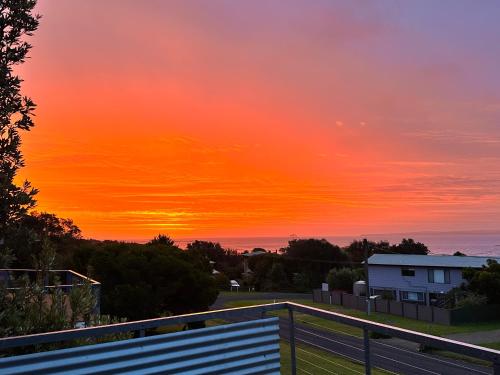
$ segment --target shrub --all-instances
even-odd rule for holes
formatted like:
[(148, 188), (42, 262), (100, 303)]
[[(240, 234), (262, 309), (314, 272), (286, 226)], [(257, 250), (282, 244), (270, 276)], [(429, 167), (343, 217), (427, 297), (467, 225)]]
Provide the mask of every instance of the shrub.
[(225, 290), (229, 290), (231, 285), (230, 282), (229, 278), (225, 275), (221, 273), (219, 273), (214, 276), (214, 277), (217, 289), (218, 290), (220, 291)]
[(353, 291), (353, 283), (360, 279), (358, 271), (349, 268), (345, 268), (335, 269), (335, 268), (330, 270), (327, 276), (327, 281), (331, 290), (342, 290), (352, 294)]
[(488, 300), (486, 296), (470, 292), (468, 292), (464, 297), (456, 302), (455, 307), (459, 308), (469, 306), (478, 306), (487, 304)]

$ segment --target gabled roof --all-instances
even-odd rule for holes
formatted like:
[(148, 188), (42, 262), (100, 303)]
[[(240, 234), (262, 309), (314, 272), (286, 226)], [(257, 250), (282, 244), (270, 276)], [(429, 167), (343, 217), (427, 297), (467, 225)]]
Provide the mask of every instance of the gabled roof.
[(393, 254), (375, 254), (368, 258), (368, 264), (377, 265), (413, 266), (447, 267), (454, 268), (464, 268), (469, 267), (476, 268), (480, 268), (487, 265), (488, 259), (493, 259), (500, 263), (500, 257), (464, 256), (431, 255), (415, 255)]

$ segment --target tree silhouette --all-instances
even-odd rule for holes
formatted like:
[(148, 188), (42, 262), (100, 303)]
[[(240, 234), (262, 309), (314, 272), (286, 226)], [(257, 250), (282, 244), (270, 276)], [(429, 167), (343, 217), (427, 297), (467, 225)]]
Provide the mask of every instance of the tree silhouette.
[(164, 245), (170, 247), (171, 247), (175, 246), (175, 242), (169, 237), (166, 235), (160, 234), (156, 236), (146, 244), (151, 245)]
[(423, 243), (417, 242), (410, 238), (403, 238), (400, 244), (391, 246), (391, 251), (394, 253), (403, 254), (407, 254), (426, 255), (429, 253), (429, 249)]
[(31, 36), (38, 26), (39, 16), (32, 12), (36, 4), (36, 0), (0, 0), (0, 50), (0, 251), (5, 250), (4, 242), (8, 228), (20, 220), (35, 203), (34, 197), (37, 192), (27, 180), (20, 187), (13, 183), (19, 169), (25, 165), (20, 149), (21, 143), (20, 131), (30, 131), (34, 124), (32, 117), (35, 104), (30, 98), (21, 94), (21, 86), (22, 80), (14, 71), (14, 67), (24, 62), (31, 45), (25, 41), (25, 36)]

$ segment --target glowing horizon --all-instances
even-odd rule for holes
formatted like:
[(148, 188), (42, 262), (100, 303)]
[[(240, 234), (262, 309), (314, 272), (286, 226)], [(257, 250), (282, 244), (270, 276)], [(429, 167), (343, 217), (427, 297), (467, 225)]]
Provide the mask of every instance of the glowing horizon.
[(69, 2), (40, 0), (38, 9), (44, 18), (31, 41), (34, 47), (22, 69), (23, 91), (37, 103), (35, 130), (23, 136), (26, 164), (18, 179), (28, 178), (39, 190), (37, 210), (72, 218), (86, 237), (102, 239), (147, 239), (161, 232), (176, 238), (253, 236), (330, 235), (437, 230), (498, 230), (500, 219), (500, 46), (497, 42), (499, 4), (466, 2), (419, 2), (396, 6), (386, 0), (363, 5), (333, 1), (301, 2), (236, 2), (217, 0), (209, 3), (144, 1), (76, 1)]

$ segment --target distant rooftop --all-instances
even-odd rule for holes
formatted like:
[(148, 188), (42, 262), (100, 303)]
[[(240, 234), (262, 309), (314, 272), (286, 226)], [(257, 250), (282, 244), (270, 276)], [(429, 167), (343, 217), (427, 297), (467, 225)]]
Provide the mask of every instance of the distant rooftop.
[(259, 250), (255, 251), (254, 251), (241, 254), (246, 257), (258, 256), (259, 255), (266, 254), (266, 251)]
[(393, 254), (374, 254), (368, 259), (368, 263), (374, 265), (386, 265), (409, 266), (423, 266), (440, 267), (463, 268), (469, 267), (476, 268), (480, 268), (487, 265), (488, 259), (493, 259), (500, 263), (500, 257), (461, 256), (433, 255), (415, 255)]

